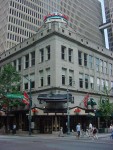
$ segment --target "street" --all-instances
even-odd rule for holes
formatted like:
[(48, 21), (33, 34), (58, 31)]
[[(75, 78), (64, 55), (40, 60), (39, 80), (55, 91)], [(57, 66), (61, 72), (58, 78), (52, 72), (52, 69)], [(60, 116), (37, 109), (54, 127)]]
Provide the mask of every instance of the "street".
[(58, 137), (49, 135), (45, 135), (31, 136), (32, 137), (26, 136), (15, 136), (9, 135), (11, 136), (4, 135), (6, 136), (0, 135), (0, 150), (36, 150), (34, 149), (41, 150), (74, 150), (78, 149), (76, 150), (113, 150), (113, 140), (107, 137), (105, 138), (99, 138), (98, 140), (86, 139), (81, 139), (77, 140), (76, 137)]

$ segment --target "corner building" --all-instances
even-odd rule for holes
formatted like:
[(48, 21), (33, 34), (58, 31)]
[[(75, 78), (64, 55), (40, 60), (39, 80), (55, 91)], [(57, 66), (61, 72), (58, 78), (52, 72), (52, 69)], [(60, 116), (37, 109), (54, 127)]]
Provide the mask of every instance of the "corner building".
[[(66, 18), (63, 14), (59, 14), (55, 13), (48, 16), (47, 17), (43, 26), (38, 30), (37, 34), (27, 39), (16, 46), (8, 50), (0, 55), (0, 66), (1, 70), (5, 64), (11, 63), (22, 76), (20, 86), (22, 91), (27, 91), (29, 94), (30, 84), (26, 78), (31, 79), (32, 83), (31, 85), (32, 93), (32, 109), (36, 108), (37, 112), (32, 111), (32, 121), (35, 125), (34, 132), (39, 133), (51, 133), (55, 131), (59, 131), (60, 127), (63, 127), (63, 131), (67, 133), (67, 111), (69, 107), (70, 125), (70, 130), (75, 129), (75, 125), (80, 122), (83, 128), (85, 122), (87, 127), (90, 120), (94, 124), (99, 128), (103, 126), (100, 116), (94, 117), (95, 112), (98, 108), (98, 102), (103, 89), (105, 84), (108, 89), (113, 88), (113, 53), (108, 51), (105, 47), (95, 43), (88, 39), (76, 33), (73, 29), (68, 26)], [(17, 129), (22, 129), (22, 131), (28, 130), (28, 114), (29, 110), (27, 107), (23, 108), (17, 108), (10, 108), (10, 114), (13, 114), (11, 120), (16, 120), (17, 125)], [(110, 97), (110, 101), (113, 102), (113, 92), (111, 89)], [(88, 102), (87, 105), (88, 107), (85, 106), (84, 99), (87, 97)], [(93, 105), (90, 103), (93, 99)]]

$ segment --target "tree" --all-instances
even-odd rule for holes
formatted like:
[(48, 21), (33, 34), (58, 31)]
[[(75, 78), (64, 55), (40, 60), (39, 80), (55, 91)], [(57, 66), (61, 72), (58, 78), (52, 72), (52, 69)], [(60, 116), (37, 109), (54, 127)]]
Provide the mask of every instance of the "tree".
[(111, 89), (109, 91), (106, 86), (104, 86), (104, 90), (102, 91), (103, 93), (100, 98), (99, 105), (99, 109), (101, 116), (103, 116), (105, 119), (106, 123), (106, 127), (109, 127), (107, 125), (109, 118), (110, 120), (111, 115), (113, 112), (113, 103), (110, 103), (109, 96)]
[(7, 133), (8, 131), (8, 127), (9, 123), (8, 116), (9, 111), (9, 107), (12, 105), (14, 106), (19, 104), (19, 102), (18, 101), (13, 99), (13, 100), (10, 99), (6, 97), (7, 93), (18, 93), (19, 90), (18, 89), (20, 78), (19, 74), (18, 73), (15, 68), (16, 67), (14, 67), (10, 64), (5, 65), (1, 70), (0, 75), (0, 108), (5, 110), (7, 115), (6, 130)]
[(14, 92), (18, 91), (19, 81), (20, 81), (20, 77), (18, 73), (15, 68), (16, 67), (14, 67), (10, 64), (8, 64), (4, 66), (0, 73), (0, 94), (2, 94), (2, 95), (7, 92)]

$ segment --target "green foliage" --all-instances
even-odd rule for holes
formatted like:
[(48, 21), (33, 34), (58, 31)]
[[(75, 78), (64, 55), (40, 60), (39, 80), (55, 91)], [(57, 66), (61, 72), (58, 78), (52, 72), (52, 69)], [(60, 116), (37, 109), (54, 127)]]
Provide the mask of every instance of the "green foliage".
[(14, 100), (9, 99), (11, 100), (7, 99), (2, 99), (0, 102), (0, 109), (2, 109), (2, 108), (7, 110), (8, 107), (14, 107), (21, 106), (25, 106), (25, 104), (20, 100), (14, 99), (16, 100), (12, 99)]
[(104, 118), (108, 120), (113, 112), (113, 105), (111, 102), (110, 104), (109, 95), (110, 90), (108, 90), (104, 85), (104, 88), (103, 95), (101, 95), (99, 103), (99, 109), (102, 117), (103, 115), (104, 117)]
[(20, 85), (20, 78), (21, 80), (20, 76), (16, 70), (15, 67), (14, 67), (10, 64), (8, 64), (4, 66), (0, 73), (0, 96), (1, 94), (0, 99), (0, 107), (3, 108), (5, 106), (8, 110), (8, 107), (12, 106), (16, 106), (21, 105), (22, 102), (19, 100), (14, 100), (14, 99), (12, 100), (5, 97), (6, 94), (9, 93), (19, 93), (17, 94), (21, 93), (17, 90), (20, 88), (18, 88)]
[(16, 67), (14, 67), (10, 64), (8, 64), (4, 66), (0, 73), (0, 94), (2, 94), (6, 92), (13, 92), (13, 93), (17, 91), (18, 91), (18, 87), (20, 83), (19, 84), (20, 78), (20, 77), (18, 73), (15, 68)]

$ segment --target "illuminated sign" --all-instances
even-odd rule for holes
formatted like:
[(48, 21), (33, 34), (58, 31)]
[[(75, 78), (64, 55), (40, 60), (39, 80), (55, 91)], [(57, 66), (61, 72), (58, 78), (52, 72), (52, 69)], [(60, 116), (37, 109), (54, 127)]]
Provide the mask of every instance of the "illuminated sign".
[(49, 19), (61, 19), (62, 18), (66, 21), (68, 21), (69, 17), (68, 19), (68, 15), (67, 17), (66, 15), (56, 12), (49, 14), (46, 16), (44, 16), (44, 22), (46, 22), (48, 18)]

